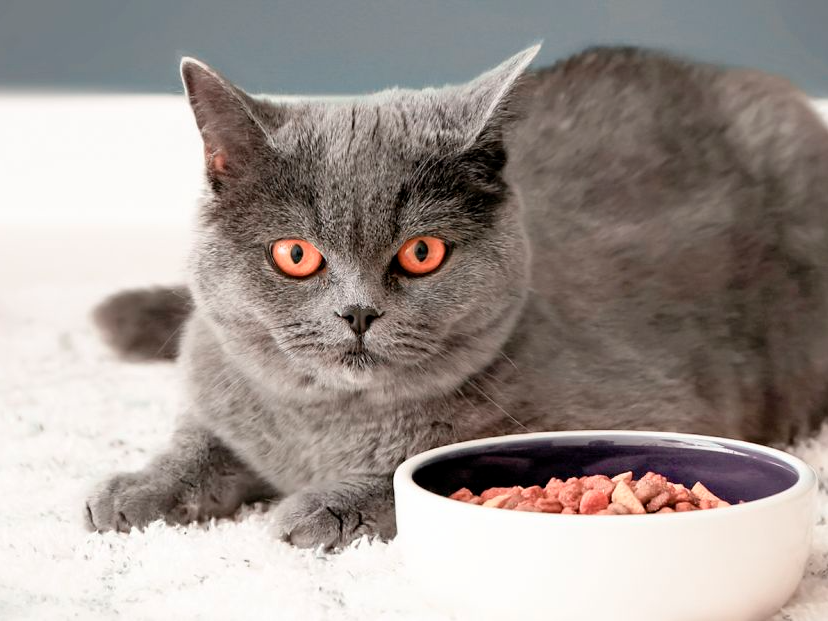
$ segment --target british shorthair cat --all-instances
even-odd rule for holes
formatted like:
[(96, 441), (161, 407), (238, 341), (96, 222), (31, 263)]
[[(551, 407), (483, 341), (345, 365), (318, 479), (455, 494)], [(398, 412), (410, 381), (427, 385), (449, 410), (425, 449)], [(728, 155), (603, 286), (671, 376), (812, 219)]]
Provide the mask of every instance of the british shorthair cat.
[(655, 52), (626, 48), (593, 48), (546, 69), (526, 70), (539, 49), (533, 46), (466, 84), (419, 90), (393, 89), (355, 99), (282, 101), (250, 95), (195, 59), (181, 62), (183, 80), (204, 144), (207, 185), (186, 289), (130, 291), (106, 301), (95, 314), (108, 340), (127, 358), (173, 357), (177, 352), (190, 402), (168, 447), (139, 472), (117, 474), (95, 489), (84, 508), (90, 529), (127, 531), (159, 518), (175, 523), (231, 514), (245, 501), (279, 497), (273, 514), (278, 536), (300, 546), (341, 547), (363, 534), (391, 537), (395, 531), (391, 477), (397, 465), (414, 453), (455, 441), (525, 431), (602, 428), (673, 430), (777, 443), (807, 432), (824, 418), (828, 404), (828, 131), (803, 95), (781, 79), (753, 71), (696, 64)]

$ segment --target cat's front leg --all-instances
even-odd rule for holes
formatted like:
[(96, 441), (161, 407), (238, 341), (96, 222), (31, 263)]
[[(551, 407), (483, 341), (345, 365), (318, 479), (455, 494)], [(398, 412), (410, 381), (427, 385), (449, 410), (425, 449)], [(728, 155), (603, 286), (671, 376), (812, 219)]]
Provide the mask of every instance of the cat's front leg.
[(363, 535), (377, 535), (384, 539), (392, 538), (396, 533), (392, 475), (360, 475), (335, 482), (309, 488), (293, 494), (281, 501), (275, 510), (277, 534), (280, 538), (297, 546), (306, 548), (322, 546), (326, 549), (342, 548)]
[(275, 495), (273, 491), (214, 436), (204, 429), (196, 426), (183, 426), (176, 431), (171, 447), (151, 461), (143, 470), (132, 473), (119, 473), (100, 483), (87, 500), (84, 509), (85, 524), (89, 530), (129, 532), (132, 527), (142, 528), (152, 521), (162, 519), (171, 524), (185, 524), (193, 521), (232, 515), (242, 503)]

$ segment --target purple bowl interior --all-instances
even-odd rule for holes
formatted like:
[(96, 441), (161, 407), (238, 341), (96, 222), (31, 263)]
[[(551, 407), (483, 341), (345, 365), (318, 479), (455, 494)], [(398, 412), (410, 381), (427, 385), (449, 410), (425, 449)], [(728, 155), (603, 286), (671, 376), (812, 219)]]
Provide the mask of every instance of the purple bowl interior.
[(552, 477), (565, 478), (599, 474), (613, 475), (630, 470), (637, 479), (650, 470), (665, 475), (673, 482), (691, 486), (698, 480), (720, 497), (732, 503), (755, 500), (776, 494), (793, 486), (798, 481), (798, 473), (792, 466), (772, 456), (723, 441), (717, 441), (603, 434), (595, 437), (574, 437), (513, 439), (480, 447), (462, 448), (453, 453), (438, 457), (420, 466), (413, 474), (413, 480), (421, 487), (441, 495), (448, 495), (465, 486), (478, 494), (490, 486), (543, 485)]

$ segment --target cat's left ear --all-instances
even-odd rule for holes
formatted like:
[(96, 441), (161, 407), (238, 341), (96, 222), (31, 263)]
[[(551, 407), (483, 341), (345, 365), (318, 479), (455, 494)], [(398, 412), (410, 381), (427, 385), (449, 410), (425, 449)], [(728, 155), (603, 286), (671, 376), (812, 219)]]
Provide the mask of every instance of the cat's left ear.
[(465, 147), (483, 146), (487, 143), (497, 143), (501, 141), (504, 128), (514, 116), (516, 104), (514, 96), (520, 78), (539, 51), (541, 46), (537, 44), (518, 53), (496, 67), (484, 73), (470, 82), (459, 87), (456, 93), (462, 103), (462, 113), (467, 132)]
[(257, 113), (259, 103), (212, 68), (197, 59), (186, 57), (181, 60), (181, 75), (188, 99), (204, 144), (205, 162), (208, 176), (213, 182), (240, 176), (258, 153), (268, 149), (267, 133)]

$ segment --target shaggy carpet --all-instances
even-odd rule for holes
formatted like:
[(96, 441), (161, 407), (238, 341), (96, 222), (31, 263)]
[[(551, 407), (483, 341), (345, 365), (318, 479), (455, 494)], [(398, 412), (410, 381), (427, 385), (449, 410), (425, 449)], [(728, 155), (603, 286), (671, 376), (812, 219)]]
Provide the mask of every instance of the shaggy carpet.
[[(397, 545), (363, 540), (337, 555), (298, 550), (273, 539), (265, 507), (246, 508), (234, 519), (183, 528), (154, 524), (143, 532), (90, 534), (83, 529), (81, 509), (87, 489), (113, 471), (138, 469), (168, 440), (180, 402), (175, 366), (164, 363), (138, 365), (119, 362), (100, 342), (87, 316), (91, 306), (109, 291), (175, 276), (184, 245), (183, 238), (167, 240), (168, 221), (183, 219), (167, 210), (172, 190), (190, 197), (197, 187), (194, 169), (185, 184), (176, 173), (183, 161), (198, 162), (200, 147), (178, 98), (106, 102), (35, 100), (41, 111), (76, 109), (74, 126), (61, 114), (49, 131), (63, 131), (64, 140), (52, 140), (54, 169), (65, 177), (47, 184), (35, 175), (44, 156), (29, 139), (50, 114), (32, 115), (33, 100), (0, 100), (5, 136), (18, 136), (17, 147), (0, 150), (0, 165), (15, 197), (4, 204), (43, 204), (47, 217), (34, 209), (0, 210), (0, 619), (247, 619), (254, 616), (274, 619), (415, 620), (447, 618), (429, 607), (406, 577)], [(822, 487), (813, 549), (801, 587), (775, 619), (806, 621), (828, 620), (828, 492)], [(123, 197), (128, 213), (146, 215), (148, 209), (166, 224), (141, 237), (134, 226), (115, 226), (105, 233), (78, 233), (84, 226), (113, 216), (112, 196), (132, 178), (147, 143), (159, 145), (153, 175), (169, 175), (169, 185), (139, 184)], [(90, 129), (120, 137), (119, 151), (101, 150), (95, 161), (60, 157), (59, 147), (87, 141)], [(62, 192), (93, 164), (100, 170), (105, 160), (113, 160), (102, 186), (84, 186), (84, 200), (70, 208), (61, 201)], [(792, 448), (828, 482), (828, 427), (816, 437)], [(169, 122), (120, 127), (125, 110), (149, 110), (151, 102)], [(87, 219), (81, 228), (72, 228), (80, 209), (86, 209)], [(186, 122), (190, 135), (171, 137), (171, 132)], [(685, 597), (704, 597), (688, 591)]]

